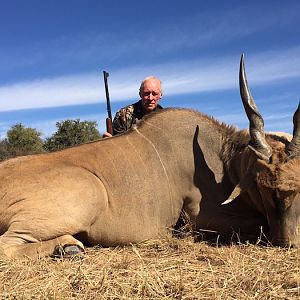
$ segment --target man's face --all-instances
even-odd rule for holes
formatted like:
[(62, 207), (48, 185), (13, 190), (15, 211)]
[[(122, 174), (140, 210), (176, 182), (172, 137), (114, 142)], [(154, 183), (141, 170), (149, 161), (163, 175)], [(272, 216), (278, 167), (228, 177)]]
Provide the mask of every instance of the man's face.
[(146, 81), (145, 81), (143, 87), (140, 92), (140, 95), (142, 102), (143, 109), (146, 114), (151, 112), (155, 110), (162, 95), (161, 92), (161, 85), (158, 79), (150, 79)]

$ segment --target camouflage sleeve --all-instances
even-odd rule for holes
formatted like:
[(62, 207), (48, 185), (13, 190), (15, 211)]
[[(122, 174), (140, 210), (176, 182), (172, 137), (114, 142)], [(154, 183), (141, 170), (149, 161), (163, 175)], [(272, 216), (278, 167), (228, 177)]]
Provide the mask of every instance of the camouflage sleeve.
[(123, 133), (130, 129), (132, 125), (133, 115), (133, 108), (130, 104), (130, 106), (120, 109), (116, 114), (113, 121), (113, 133), (114, 135)]

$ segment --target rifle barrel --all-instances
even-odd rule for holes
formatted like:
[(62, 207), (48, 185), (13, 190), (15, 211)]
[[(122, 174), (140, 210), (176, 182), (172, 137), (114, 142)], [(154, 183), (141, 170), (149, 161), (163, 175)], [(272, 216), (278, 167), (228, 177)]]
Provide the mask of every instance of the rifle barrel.
[(112, 120), (111, 108), (110, 101), (108, 86), (107, 78), (109, 77), (109, 73), (105, 71), (103, 71), (104, 80), (105, 88), (106, 97), (107, 107), (108, 118), (110, 118)]

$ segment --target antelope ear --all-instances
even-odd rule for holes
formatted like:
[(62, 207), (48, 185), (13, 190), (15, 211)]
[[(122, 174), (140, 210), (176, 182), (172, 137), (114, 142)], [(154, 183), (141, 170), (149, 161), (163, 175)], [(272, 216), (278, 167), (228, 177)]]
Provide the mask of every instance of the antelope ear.
[(240, 181), (236, 186), (231, 194), (228, 198), (228, 199), (221, 203), (221, 205), (225, 205), (230, 203), (234, 200), (240, 195), (250, 189), (253, 185), (255, 181), (254, 182), (254, 177), (251, 171), (250, 171), (244, 175)]

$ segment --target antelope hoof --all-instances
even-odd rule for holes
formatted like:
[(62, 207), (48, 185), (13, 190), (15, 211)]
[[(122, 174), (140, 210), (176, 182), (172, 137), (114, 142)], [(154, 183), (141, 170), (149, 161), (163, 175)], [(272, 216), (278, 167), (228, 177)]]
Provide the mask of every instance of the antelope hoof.
[(53, 255), (55, 257), (71, 257), (75, 256), (84, 252), (84, 249), (81, 247), (77, 245), (65, 245), (63, 246), (59, 245), (55, 247)]

